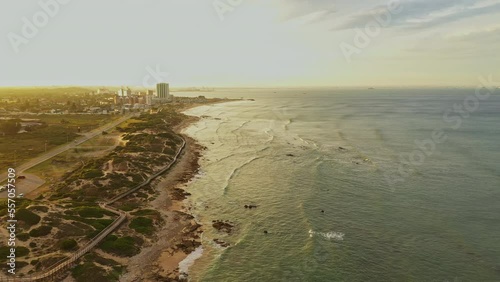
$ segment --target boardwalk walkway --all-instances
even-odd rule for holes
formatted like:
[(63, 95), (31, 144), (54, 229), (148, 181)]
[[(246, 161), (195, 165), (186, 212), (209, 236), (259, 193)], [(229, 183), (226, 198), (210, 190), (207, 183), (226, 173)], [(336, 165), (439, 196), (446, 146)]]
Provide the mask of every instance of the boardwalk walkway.
[(30, 277), (18, 278), (0, 278), (0, 282), (20, 282), (35, 281), (42, 282), (55, 281), (66, 271), (73, 267), (78, 259), (80, 258), (96, 246), (108, 235), (114, 231), (127, 219), (127, 213), (109, 206), (113, 203), (127, 196), (148, 184), (153, 180), (167, 171), (174, 165), (185, 148), (187, 142), (181, 137), (182, 141), (182, 145), (178, 150), (172, 161), (165, 167), (158, 172), (152, 175), (142, 183), (135, 187), (117, 196), (105, 203), (99, 203), (100, 207), (118, 215), (118, 218), (110, 225), (101, 231), (100, 233), (90, 240), (88, 244), (79, 250), (70, 257), (63, 260), (57, 263), (42, 274), (34, 275)]

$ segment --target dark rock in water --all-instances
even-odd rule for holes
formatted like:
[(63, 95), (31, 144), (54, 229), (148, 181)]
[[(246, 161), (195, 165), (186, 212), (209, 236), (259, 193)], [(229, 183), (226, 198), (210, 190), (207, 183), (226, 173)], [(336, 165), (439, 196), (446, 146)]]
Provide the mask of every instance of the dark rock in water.
[(183, 200), (187, 198), (187, 196), (190, 196), (191, 194), (187, 192), (182, 189), (179, 188), (175, 188), (173, 192), (171, 194), (173, 199), (176, 200)]
[(266, 230), (264, 230), (264, 234), (268, 234), (268, 231)]
[(257, 208), (257, 205), (246, 205), (243, 207), (251, 209), (253, 208)]
[(194, 251), (195, 249), (201, 245), (201, 242), (200, 242), (193, 240), (184, 239), (180, 242), (182, 243), (177, 244), (176, 247), (186, 253), (190, 253)]
[(217, 239), (213, 239), (213, 241), (217, 244), (222, 247), (229, 247), (230, 245), (230, 244), (223, 241), (224, 240)]
[(233, 227), (235, 226), (228, 221), (215, 220), (217, 221), (213, 222), (212, 226), (219, 231), (231, 234)]
[(321, 209), (321, 213), (324, 213), (326, 211), (322, 210)]
[(337, 149), (342, 150), (347, 150), (347, 149), (343, 147), (340, 147)]
[(248, 205), (244, 205), (245, 208), (249, 208), (249, 206)]
[(290, 154), (286, 154), (286, 156), (293, 157), (296, 155)]

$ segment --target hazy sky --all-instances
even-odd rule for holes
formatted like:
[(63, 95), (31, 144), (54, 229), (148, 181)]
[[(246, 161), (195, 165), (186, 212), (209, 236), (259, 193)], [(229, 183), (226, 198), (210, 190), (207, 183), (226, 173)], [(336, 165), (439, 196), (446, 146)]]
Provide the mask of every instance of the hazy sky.
[[(500, 0), (402, 0), (395, 10), (388, 9), (389, 1), (367, 0), (109, 0), (60, 0), (59, 8), (44, 22), (44, 10), (39, 4), (57, 0), (24, 0), (20, 1), (3, 1), (0, 5), (0, 35), (0, 85), (142, 85), (144, 81), (155, 82), (147, 70), (158, 67), (161, 71), (170, 74), (165, 80), (175, 86), (295, 86), (466, 85), (477, 85), (479, 76), (489, 74), (500, 78)], [(356, 44), (357, 29), (364, 31), (367, 24), (372, 28), (368, 43)], [(32, 24), (35, 18), (39, 27), (36, 32), (26, 27), (25, 17)], [(349, 60), (345, 57), (346, 50), (352, 52)]]

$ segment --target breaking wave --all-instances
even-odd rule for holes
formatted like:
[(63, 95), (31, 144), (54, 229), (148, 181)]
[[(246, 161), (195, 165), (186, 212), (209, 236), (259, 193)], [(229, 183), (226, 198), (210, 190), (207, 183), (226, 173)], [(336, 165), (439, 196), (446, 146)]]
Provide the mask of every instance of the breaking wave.
[(309, 230), (309, 236), (312, 237), (317, 235), (329, 240), (342, 241), (343, 241), (345, 235), (344, 233), (331, 231), (326, 233), (322, 232), (316, 232), (312, 230)]

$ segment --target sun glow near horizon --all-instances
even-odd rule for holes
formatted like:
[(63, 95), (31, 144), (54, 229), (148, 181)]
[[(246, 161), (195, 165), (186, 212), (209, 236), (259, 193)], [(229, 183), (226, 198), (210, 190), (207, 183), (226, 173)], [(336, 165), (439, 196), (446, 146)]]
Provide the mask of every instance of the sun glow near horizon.
[[(19, 45), (19, 53), (14, 52), (8, 38), (2, 45), (2, 60), (0, 85), (141, 85), (148, 66), (161, 66), (161, 70), (170, 74), (166, 79), (173, 85), (184, 86), (198, 85), (238, 87), (245, 86), (283, 86), (436, 85), (475, 85), (478, 76), (486, 74), (499, 75), (497, 67), (500, 60), (494, 51), (500, 47), (500, 28), (496, 22), (500, 9), (499, 1), (478, 1), (473, 5), (424, 1), (400, 1), (401, 12), (391, 16), (391, 21), (374, 36), (369, 36), (369, 43), (359, 49), (355, 44), (356, 38), (368, 23), (373, 22), (373, 15), (383, 12), (389, 1), (374, 1), (370, 3), (342, 1), (242, 1), (237, 5), (230, 6), (226, 0), (219, 0), (229, 8), (224, 11), (222, 21), (213, 0), (197, 1), (112, 1), (102, 2), (90, 1), (70, 1), (26, 44)], [(41, 8), (35, 3), (9, 3), (9, 9), (2, 9), (6, 24), (0, 27), (2, 34), (21, 33), (23, 16), (29, 19)], [(342, 43), (357, 47), (357, 52), (348, 60), (340, 47)], [(416, 6), (414, 2), (421, 2), (427, 5)]]

